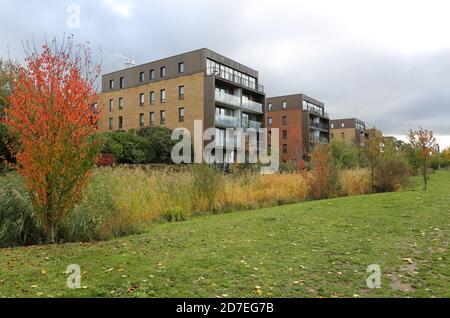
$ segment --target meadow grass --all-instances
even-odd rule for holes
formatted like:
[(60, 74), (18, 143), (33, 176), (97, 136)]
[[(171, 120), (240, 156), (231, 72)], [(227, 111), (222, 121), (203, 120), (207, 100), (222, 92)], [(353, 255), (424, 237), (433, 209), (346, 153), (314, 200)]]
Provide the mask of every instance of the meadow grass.
[[(415, 179), (415, 189), (400, 192), (366, 195), (300, 203), (249, 211), (199, 217), (184, 222), (149, 225), (142, 234), (114, 239), (106, 242), (69, 244), (2, 249), (0, 257), (0, 297), (268, 297), (450, 297), (450, 268), (449, 263), (450, 221), (450, 172), (442, 171), (430, 176), (430, 190), (423, 191), (420, 179)], [(72, 291), (66, 287), (66, 267), (70, 264), (79, 264), (82, 272), (81, 289)], [(366, 284), (367, 268), (371, 264), (378, 264), (382, 272), (380, 289), (369, 289)]]

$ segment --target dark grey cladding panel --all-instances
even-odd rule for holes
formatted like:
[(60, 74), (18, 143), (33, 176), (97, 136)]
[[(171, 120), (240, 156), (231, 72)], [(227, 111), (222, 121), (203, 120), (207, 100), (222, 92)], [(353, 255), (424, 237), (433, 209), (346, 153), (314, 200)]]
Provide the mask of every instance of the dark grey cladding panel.
[(226, 57), (210, 50), (209, 49), (205, 49), (206, 57), (207, 58), (211, 59), (219, 63), (223, 64), (236, 70), (256, 78), (258, 79), (258, 71), (244, 65)]
[[(102, 92), (112, 91), (110, 90), (109, 85), (110, 80), (114, 80), (114, 90), (120, 89), (119, 82), (121, 77), (125, 77), (125, 88), (128, 88), (161, 80), (164, 80), (184, 75), (188, 75), (198, 73), (204, 71), (206, 68), (206, 64), (205, 49), (201, 49), (181, 54), (158, 60), (109, 73), (102, 76)], [(178, 63), (184, 62), (184, 73), (178, 73)], [(166, 67), (166, 76), (163, 78), (160, 77), (160, 67)], [(155, 80), (149, 80), (149, 72), (153, 69), (155, 73)], [(141, 72), (144, 72), (144, 82), (140, 82), (139, 77)]]

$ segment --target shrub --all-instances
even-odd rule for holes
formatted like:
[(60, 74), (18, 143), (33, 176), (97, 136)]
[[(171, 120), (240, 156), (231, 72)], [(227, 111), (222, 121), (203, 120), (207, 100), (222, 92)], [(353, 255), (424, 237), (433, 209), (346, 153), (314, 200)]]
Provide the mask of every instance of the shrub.
[(342, 168), (347, 169), (357, 168), (360, 164), (360, 159), (358, 147), (353, 143), (348, 143), (341, 141), (333, 140), (331, 144), (331, 156)]
[(171, 208), (162, 213), (162, 219), (166, 221), (167, 222), (176, 222), (185, 221), (187, 218), (185, 211), (180, 207), (175, 207), (177, 208)]
[(15, 173), (12, 173), (0, 178), (0, 247), (8, 247), (30, 245), (39, 243), (45, 240), (45, 235), (43, 230), (36, 220), (33, 214), (33, 207), (28, 194), (23, 185), (23, 179)]
[(317, 145), (310, 156), (311, 158), (310, 162), (312, 169), (307, 175), (308, 181), (309, 194), (311, 199), (323, 199), (333, 197), (338, 195), (339, 187), (339, 175), (340, 169), (336, 161), (331, 158), (330, 149), (328, 145)]
[(409, 167), (406, 161), (402, 159), (399, 155), (383, 154), (379, 163), (375, 171), (375, 178), (378, 192), (384, 192), (397, 191), (404, 187), (408, 184), (410, 171)]
[(366, 169), (358, 169), (356, 170), (344, 170), (341, 175), (340, 179), (341, 189), (341, 194), (345, 196), (369, 194), (371, 191), (371, 181), (370, 172)]

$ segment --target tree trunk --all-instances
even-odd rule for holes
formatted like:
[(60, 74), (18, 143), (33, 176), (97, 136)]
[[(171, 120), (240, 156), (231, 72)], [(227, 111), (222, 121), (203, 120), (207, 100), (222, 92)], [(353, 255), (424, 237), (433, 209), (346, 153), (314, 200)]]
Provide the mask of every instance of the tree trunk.
[(55, 242), (55, 229), (53, 223), (50, 223), (47, 230), (47, 243), (50, 244), (54, 244)]

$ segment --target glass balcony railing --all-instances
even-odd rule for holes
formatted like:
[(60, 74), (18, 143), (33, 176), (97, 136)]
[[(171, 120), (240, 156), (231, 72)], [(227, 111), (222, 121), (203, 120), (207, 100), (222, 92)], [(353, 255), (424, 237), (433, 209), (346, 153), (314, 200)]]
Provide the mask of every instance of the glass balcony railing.
[(315, 143), (329, 144), (329, 139), (325, 137), (320, 137), (312, 135), (311, 135), (309, 139), (310, 139), (310, 142)]
[(260, 103), (254, 101), (248, 100), (244, 100), (242, 104), (243, 109), (253, 112), (261, 114), (263, 113), (263, 105)]
[(226, 104), (232, 106), (236, 107), (240, 107), (241, 103), (241, 100), (239, 96), (235, 96), (224, 92), (216, 91), (215, 94), (215, 100), (218, 102)]
[(310, 125), (311, 128), (315, 128), (323, 130), (329, 131), (329, 126), (325, 124), (321, 123), (311, 122)]
[(220, 69), (216, 67), (211, 67), (207, 68), (207, 75), (213, 75), (235, 83), (263, 93), (264, 93), (264, 86), (257, 84), (253, 81), (249, 80), (237, 75)]
[(226, 127), (235, 128), (238, 126), (238, 119), (232, 116), (225, 115), (221, 114), (216, 114), (215, 117), (215, 124), (218, 126)]

